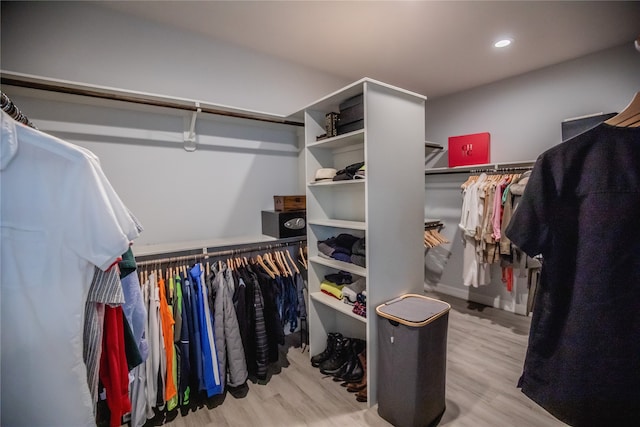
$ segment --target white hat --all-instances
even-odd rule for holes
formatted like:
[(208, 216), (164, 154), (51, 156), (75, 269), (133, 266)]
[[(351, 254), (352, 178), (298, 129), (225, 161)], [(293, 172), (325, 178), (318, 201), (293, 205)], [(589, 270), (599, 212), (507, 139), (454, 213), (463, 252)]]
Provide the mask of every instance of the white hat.
[(333, 168), (321, 168), (316, 171), (315, 177), (315, 181), (318, 181), (331, 180), (336, 176), (337, 170)]

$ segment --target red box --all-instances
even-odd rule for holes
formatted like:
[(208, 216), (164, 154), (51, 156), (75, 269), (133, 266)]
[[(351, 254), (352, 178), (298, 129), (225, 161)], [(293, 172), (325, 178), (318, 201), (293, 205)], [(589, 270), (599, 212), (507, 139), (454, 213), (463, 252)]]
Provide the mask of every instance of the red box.
[(481, 133), (458, 136), (453, 136), (448, 138), (448, 166), (450, 167), (470, 165), (485, 164), (490, 162), (490, 132)]

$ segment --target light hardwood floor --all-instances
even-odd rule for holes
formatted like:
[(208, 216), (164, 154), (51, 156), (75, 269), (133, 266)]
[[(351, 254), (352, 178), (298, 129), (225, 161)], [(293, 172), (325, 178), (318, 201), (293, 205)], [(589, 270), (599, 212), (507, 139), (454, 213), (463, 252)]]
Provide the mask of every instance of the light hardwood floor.
[[(552, 427), (565, 426), (524, 396), (516, 386), (521, 370), (526, 348), (530, 319), (525, 317), (443, 295), (428, 294), (449, 302), (452, 306), (449, 318), (447, 366), (446, 411), (439, 425), (450, 427)], [(303, 352), (299, 345), (299, 333), (287, 337), (287, 342), (281, 349), (281, 362), (265, 384), (249, 383), (249, 390), (245, 398), (235, 398), (227, 393), (223, 402), (212, 408), (201, 408), (184, 416), (180, 415), (165, 425), (175, 427), (222, 426), (238, 427), (245, 426), (391, 426), (377, 414), (377, 407), (367, 408), (367, 404), (358, 402), (353, 395), (311, 366), (308, 351)]]

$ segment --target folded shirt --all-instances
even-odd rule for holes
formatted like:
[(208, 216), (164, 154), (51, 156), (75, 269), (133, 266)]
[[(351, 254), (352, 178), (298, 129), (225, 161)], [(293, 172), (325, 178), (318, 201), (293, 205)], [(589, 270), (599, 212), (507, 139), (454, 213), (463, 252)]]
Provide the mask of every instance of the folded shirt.
[(327, 281), (323, 281), (320, 286), (320, 289), (322, 292), (332, 296), (340, 300), (343, 298), (342, 291), (342, 289), (344, 285), (337, 285), (333, 283)]
[(334, 283), (338, 285), (347, 284), (351, 284), (353, 281), (352, 275), (349, 273), (344, 271), (340, 271), (337, 273), (333, 273), (325, 275), (324, 279), (330, 282)]
[(350, 263), (352, 262), (352, 255), (336, 251), (330, 256), (334, 259), (345, 262)]

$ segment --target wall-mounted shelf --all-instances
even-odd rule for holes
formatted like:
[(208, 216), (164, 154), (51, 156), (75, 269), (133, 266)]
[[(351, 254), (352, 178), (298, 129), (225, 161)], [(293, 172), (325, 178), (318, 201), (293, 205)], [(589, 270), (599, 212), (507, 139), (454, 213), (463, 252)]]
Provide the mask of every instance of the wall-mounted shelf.
[(426, 141), (425, 142), (425, 148), (437, 150), (442, 150), (444, 149), (443, 145), (437, 143)]
[(506, 172), (513, 171), (517, 171), (531, 169), (535, 163), (535, 160), (530, 160), (524, 161), (498, 163), (493, 163), (473, 165), (466, 166), (434, 168), (424, 170), (426, 175), (459, 173), (490, 172), (497, 172), (502, 171)]

